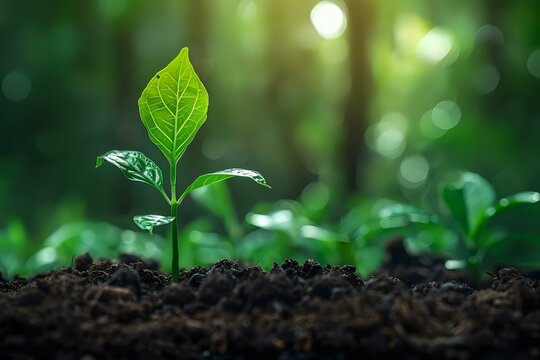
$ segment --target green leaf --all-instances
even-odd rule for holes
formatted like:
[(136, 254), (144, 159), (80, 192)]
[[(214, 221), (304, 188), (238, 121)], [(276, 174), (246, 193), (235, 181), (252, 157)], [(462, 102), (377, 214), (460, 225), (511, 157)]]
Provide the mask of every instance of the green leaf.
[(357, 244), (362, 247), (384, 241), (396, 236), (407, 236), (418, 233), (424, 227), (433, 225), (437, 226), (441, 226), (438, 217), (426, 211), (404, 204), (397, 203), (385, 207), (380, 210), (378, 214), (378, 218), (366, 222), (358, 227), (355, 236)]
[(225, 182), (214, 183), (213, 186), (205, 187), (194, 190), (191, 195), (195, 202), (204, 207), (224, 221), (229, 237), (237, 242), (243, 235), (243, 231), (241, 227), (232, 201), (230, 192)]
[(120, 151), (114, 150), (96, 158), (96, 167), (99, 167), (106, 161), (119, 168), (126, 177), (131, 180), (145, 183), (155, 188), (167, 198), (163, 188), (163, 179), (162, 172), (156, 164), (142, 153), (137, 151)]
[[(518, 231), (523, 231), (528, 230), (527, 228), (532, 226), (531, 231), (537, 232), (538, 228), (537, 218), (540, 208), (540, 193), (531, 191), (521, 192), (505, 198), (500, 199), (494, 206), (490, 207), (486, 210), (482, 222), (479, 223), (473, 235), (478, 238), (489, 224), (496, 223), (500, 226), (504, 219), (504, 215), (508, 214), (512, 222), (519, 222)], [(526, 213), (532, 214), (532, 219), (525, 217)], [(493, 241), (489, 241), (483, 246), (491, 245)], [(517, 208), (523, 208), (521, 213)]]
[(189, 61), (187, 48), (183, 48), (177, 57), (168, 65), (152, 78), (143, 92), (138, 102), (140, 115), (151, 140), (164, 154), (171, 164), (176, 164), (181, 157), (199, 129), (206, 119), (209, 100), (207, 92)]
[(145, 231), (149, 231), (151, 235), (153, 232), (153, 228), (157, 226), (164, 225), (168, 224), (174, 221), (174, 217), (158, 215), (141, 215), (133, 217), (133, 220), (138, 227)]
[(236, 168), (227, 169), (217, 172), (207, 174), (199, 176), (190, 186), (188, 186), (179, 199), (180, 202), (191, 192), (196, 189), (209, 185), (223, 181), (233, 177), (246, 177), (251, 179), (257, 183), (263, 186), (270, 188), (263, 176), (259, 173), (255, 171)]
[(60, 266), (68, 266), (72, 261), (74, 254), (81, 254), (88, 252), (95, 258), (105, 257), (116, 258), (121, 252), (134, 254), (153, 259), (161, 259), (168, 248), (166, 240), (159, 236), (151, 236), (144, 233), (122, 229), (107, 223), (83, 221), (78, 221), (64, 224), (45, 239), (36, 253), (30, 257), (24, 266), (26, 270), (23, 274), (30, 275), (51, 270)]
[(436, 215), (415, 207), (405, 204), (395, 203), (381, 209), (378, 214), (378, 218), (367, 221), (360, 225), (354, 236), (356, 245), (359, 251), (363, 251), (364, 247), (377, 246), (384, 247), (384, 244), (389, 240), (396, 237), (404, 237), (410, 249), (416, 251), (427, 251), (439, 253), (444, 253), (451, 252), (456, 246), (456, 240), (450, 238), (452, 234), (451, 230), (445, 222)]
[(469, 233), (478, 226), (482, 219), (487, 208), (490, 207), (495, 199), (495, 193), (491, 185), (483, 178), (477, 174), (464, 171), (461, 175), (457, 183), (444, 187), (442, 191), (442, 197), (446, 204), (452, 215), (462, 226), (465, 231)]
[(195, 202), (202, 206), (220, 218), (224, 219), (230, 216), (236, 216), (234, 213), (234, 208), (229, 190), (224, 182), (216, 183), (214, 186), (201, 188), (194, 190), (191, 195)]
[(487, 212), (490, 217), (494, 216), (499, 213), (508, 209), (518, 206), (536, 204), (540, 202), (540, 193), (532, 191), (528, 191), (524, 192), (521, 192), (505, 198), (500, 199), (495, 206), (490, 208)]

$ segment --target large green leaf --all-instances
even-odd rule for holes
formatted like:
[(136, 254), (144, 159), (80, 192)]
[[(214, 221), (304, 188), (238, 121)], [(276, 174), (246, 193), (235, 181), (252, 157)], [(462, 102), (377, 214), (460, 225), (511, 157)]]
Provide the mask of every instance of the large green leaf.
[(142, 153), (137, 151), (120, 151), (114, 150), (96, 158), (96, 167), (99, 167), (106, 161), (119, 168), (126, 177), (131, 180), (145, 183), (155, 188), (166, 197), (163, 187), (163, 179), (162, 172), (156, 164)]
[(150, 139), (159, 147), (171, 164), (175, 164), (181, 157), (199, 129), (206, 119), (208, 106), (208, 94), (189, 61), (187, 48), (183, 48), (177, 57), (168, 65), (152, 78), (143, 92), (138, 102), (140, 115), (144, 124), (147, 128)]
[(460, 175), (459, 180), (454, 184), (444, 187), (442, 191), (442, 196), (452, 215), (463, 227), (464, 231), (470, 233), (481, 222), (487, 208), (490, 207), (495, 199), (495, 192), (489, 183), (483, 178), (477, 174), (465, 172)]
[(192, 184), (187, 187), (181, 196), (179, 200), (181, 201), (191, 192), (196, 189), (209, 185), (223, 181), (233, 177), (246, 177), (251, 179), (257, 183), (261, 185), (270, 188), (263, 176), (259, 173), (255, 171), (236, 168), (231, 169), (227, 169), (217, 172), (207, 174), (199, 176)]
[(138, 227), (145, 231), (148, 231), (151, 235), (153, 232), (154, 227), (168, 224), (174, 221), (174, 217), (158, 215), (137, 215), (139, 216), (134, 216), (133, 220)]

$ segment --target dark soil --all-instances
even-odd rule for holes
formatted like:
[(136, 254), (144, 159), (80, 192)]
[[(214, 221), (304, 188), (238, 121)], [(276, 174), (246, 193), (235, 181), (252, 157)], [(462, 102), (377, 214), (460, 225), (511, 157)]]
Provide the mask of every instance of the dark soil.
[[(0, 281), (0, 359), (86, 359), (207, 359), (252, 359), (389, 358), (411, 359), (432, 358), (464, 359), (477, 358), (502, 359), (540, 358), (540, 283), (521, 275), (514, 269), (502, 269), (491, 279), (489, 288), (474, 290), (466, 284), (448, 280), (452, 275), (440, 269), (414, 276), (406, 281), (381, 273), (364, 281), (357, 276), (353, 266), (331, 267), (309, 261), (304, 264), (288, 261), (266, 273), (258, 267), (247, 267), (225, 259), (209, 268), (197, 268), (182, 272), (180, 282), (172, 285), (169, 277), (155, 270), (155, 264), (144, 263), (133, 257), (123, 257), (124, 264), (104, 260), (95, 261), (86, 254), (76, 259), (73, 267), (40, 275), (28, 280)], [(425, 264), (409, 264), (412, 268), (427, 269)]]

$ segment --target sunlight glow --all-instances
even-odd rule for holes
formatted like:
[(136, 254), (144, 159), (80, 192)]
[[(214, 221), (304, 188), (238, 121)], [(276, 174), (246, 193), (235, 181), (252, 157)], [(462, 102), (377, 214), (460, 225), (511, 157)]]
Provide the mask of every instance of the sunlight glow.
[(445, 30), (441, 28), (435, 28), (430, 31), (421, 39), (416, 48), (416, 53), (418, 58), (428, 63), (436, 64), (443, 60), (450, 52), (452, 50), (453, 42), (452, 36)]
[(311, 12), (311, 22), (319, 34), (321, 36), (326, 39), (334, 39), (340, 37), (346, 29), (346, 18), (343, 10), (336, 3), (329, 1), (321, 1), (315, 5)]

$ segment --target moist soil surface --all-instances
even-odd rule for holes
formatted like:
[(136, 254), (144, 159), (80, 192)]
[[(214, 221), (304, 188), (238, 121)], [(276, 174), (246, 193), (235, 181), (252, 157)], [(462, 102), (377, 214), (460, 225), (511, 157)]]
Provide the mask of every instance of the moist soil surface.
[(507, 267), (491, 274), (485, 282), (469, 281), (463, 273), (448, 273), (438, 261), (409, 260), (396, 266), (392, 265), (368, 279), (358, 277), (353, 266), (323, 266), (311, 260), (302, 264), (289, 260), (266, 273), (256, 266), (246, 266), (233, 261), (223, 260), (208, 268), (197, 268), (181, 272), (179, 283), (171, 283), (170, 277), (155, 270), (155, 266), (126, 255), (117, 262), (94, 260), (88, 254), (77, 257), (72, 267), (38, 275), (30, 279), (0, 280), (0, 359), (160, 359), (164, 358), (187, 359), (325, 359), (392, 358), (409, 359), (437, 358), (456, 359), (484, 358), (495, 359), (527, 359), (540, 357), (540, 282)]

